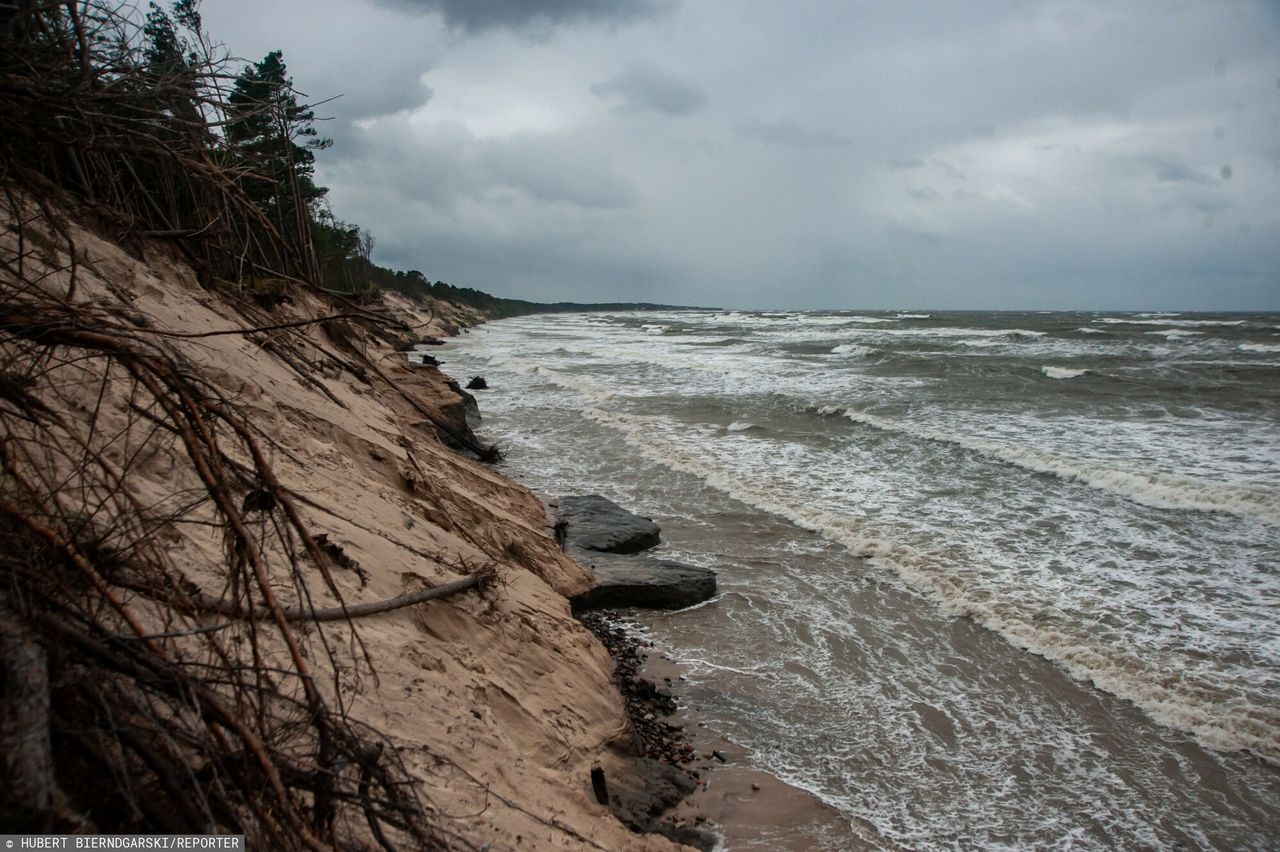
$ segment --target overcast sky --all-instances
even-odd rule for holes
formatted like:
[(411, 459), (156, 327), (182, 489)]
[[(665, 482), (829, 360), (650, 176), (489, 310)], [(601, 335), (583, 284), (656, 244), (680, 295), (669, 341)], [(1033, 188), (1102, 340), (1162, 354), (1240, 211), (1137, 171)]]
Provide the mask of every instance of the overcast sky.
[(539, 300), (641, 300), (747, 308), (1280, 309), (1280, 4), (1273, 2), (813, 2), (737, 3), (682, 0), (204, 0), (205, 26), (235, 54), (254, 59), (281, 48), (296, 87), (315, 100), (343, 95), (320, 109), (335, 146), (319, 155), (318, 175), (338, 216), (373, 230), (376, 262), (501, 295)]

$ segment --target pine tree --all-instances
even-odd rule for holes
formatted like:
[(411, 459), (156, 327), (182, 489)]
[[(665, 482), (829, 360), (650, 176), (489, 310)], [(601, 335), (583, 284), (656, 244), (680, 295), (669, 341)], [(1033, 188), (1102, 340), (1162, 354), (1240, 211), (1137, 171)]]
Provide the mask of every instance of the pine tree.
[(328, 190), (314, 183), (314, 151), (329, 147), (333, 142), (320, 137), (314, 126), (314, 110), (299, 104), (280, 51), (269, 52), (259, 63), (246, 67), (236, 81), (228, 100), (227, 142), (238, 161), (247, 169), (242, 187), (299, 253), (310, 276), (315, 279), (316, 272), (310, 237), (317, 204)]

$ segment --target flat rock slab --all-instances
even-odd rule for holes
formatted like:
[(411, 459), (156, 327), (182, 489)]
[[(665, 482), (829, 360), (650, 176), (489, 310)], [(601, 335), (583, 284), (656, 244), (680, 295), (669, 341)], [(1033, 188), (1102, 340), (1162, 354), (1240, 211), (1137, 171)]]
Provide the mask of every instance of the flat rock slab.
[(659, 527), (651, 520), (626, 510), (604, 497), (596, 495), (561, 497), (556, 519), (566, 523), (565, 540), (568, 545), (591, 551), (626, 554), (639, 552), (654, 546), (660, 542)]
[(574, 612), (598, 609), (613, 609), (620, 608), (681, 609), (709, 599), (716, 594), (716, 574), (713, 570), (672, 561), (641, 556), (617, 556), (574, 549), (571, 553), (578, 561), (587, 566), (596, 579), (595, 586), (570, 600)]

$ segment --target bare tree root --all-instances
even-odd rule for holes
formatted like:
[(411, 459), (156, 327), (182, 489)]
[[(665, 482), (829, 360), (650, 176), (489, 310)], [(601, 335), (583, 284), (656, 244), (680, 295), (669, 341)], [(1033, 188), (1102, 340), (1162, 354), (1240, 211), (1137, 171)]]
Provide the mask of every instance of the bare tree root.
[[(29, 813), (28, 827), (115, 831), (221, 831), (245, 833), (263, 848), (322, 849), (359, 844), (370, 833), (383, 848), (469, 848), (464, 836), (428, 802), (383, 737), (347, 714), (350, 693), (371, 670), (367, 653), (349, 658), (360, 646), (353, 619), (485, 587), (493, 575), (491, 568), (386, 601), (347, 606), (335, 577), (333, 556), (317, 542), (297, 500), (276, 474), (261, 435), (237, 406), (205, 382), (163, 336), (129, 322), (129, 305), (70, 301), (62, 284), (70, 274), (28, 253), (40, 237), (22, 224), (0, 244), (0, 595), (0, 649), (6, 684), (23, 682), (26, 691), (6, 688), (0, 708), (0, 746), (9, 760), (0, 776), (0, 813)], [(221, 562), (192, 575), (173, 560), (167, 541), (180, 530), (221, 537)], [(143, 501), (133, 484), (150, 460), (162, 456), (179, 461), (169, 497)], [(353, 647), (344, 653), (322, 628), (335, 620), (346, 625)], [(200, 622), (212, 612), (235, 619), (235, 629)], [(311, 596), (319, 588), (339, 605), (316, 607)], [(261, 333), (297, 335), (300, 325)]]

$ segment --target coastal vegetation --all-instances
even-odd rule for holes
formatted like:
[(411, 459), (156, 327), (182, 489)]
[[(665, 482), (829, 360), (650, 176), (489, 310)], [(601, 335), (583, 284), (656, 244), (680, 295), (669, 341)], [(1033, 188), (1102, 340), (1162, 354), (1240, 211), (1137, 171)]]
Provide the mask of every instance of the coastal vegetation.
[(251, 848), (479, 848), (482, 844), (644, 847), (579, 785), (627, 734), (626, 718), (605, 651), (570, 616), (567, 598), (586, 589), (590, 577), (555, 544), (536, 498), (473, 460), (495, 457), (467, 429), (462, 392), (436, 369), (409, 366), (400, 353), (415, 341), (494, 315), (532, 307), (373, 265), (373, 235), (335, 216), (315, 179), (316, 113), (294, 90), (281, 52), (242, 65), (204, 32), (196, 0), (148, 9), (86, 2), (0, 7), (0, 181), (5, 219), (0, 239), (0, 750), (0, 825), (6, 832), (244, 833)]

